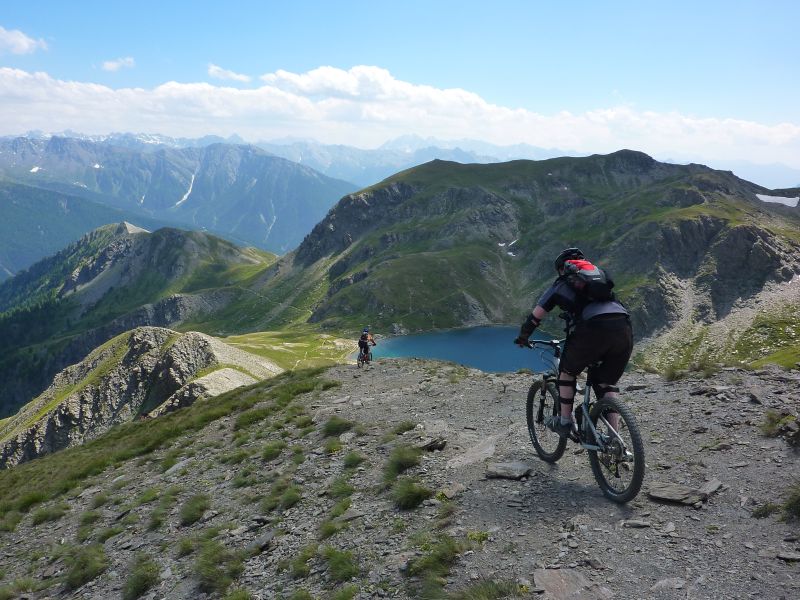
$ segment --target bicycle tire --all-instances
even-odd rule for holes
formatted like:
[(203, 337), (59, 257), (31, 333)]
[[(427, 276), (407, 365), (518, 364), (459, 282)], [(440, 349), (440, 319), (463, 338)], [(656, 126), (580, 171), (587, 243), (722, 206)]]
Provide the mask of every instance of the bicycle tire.
[(554, 382), (547, 382), (544, 398), (541, 393), (543, 381), (539, 380), (534, 382), (529, 390), (526, 405), (526, 417), (529, 435), (538, 456), (545, 462), (554, 463), (563, 456), (567, 443), (567, 439), (550, 430), (545, 426), (544, 421), (548, 416), (560, 414), (560, 405), (557, 391)]
[[(617, 398), (605, 398), (593, 404), (590, 414), (591, 421), (600, 432), (607, 431), (605, 423), (597, 424), (601, 415), (610, 412), (617, 412), (620, 416), (618, 431), (624, 442), (624, 447), (620, 447), (618, 442), (610, 445), (610, 451), (605, 453), (589, 450), (588, 455), (593, 474), (604, 495), (609, 499), (617, 503), (627, 503), (638, 495), (644, 479), (645, 471), (645, 460), (644, 447), (638, 425), (630, 408)], [(628, 484), (622, 481), (621, 471), (631, 475)], [(620, 461), (622, 452), (632, 452), (632, 456)]]

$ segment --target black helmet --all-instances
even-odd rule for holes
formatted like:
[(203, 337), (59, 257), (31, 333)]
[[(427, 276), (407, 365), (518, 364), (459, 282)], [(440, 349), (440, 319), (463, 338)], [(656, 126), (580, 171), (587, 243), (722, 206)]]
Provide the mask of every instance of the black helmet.
[(563, 269), (564, 265), (567, 260), (584, 259), (585, 257), (582, 251), (574, 246), (563, 250), (557, 257), (554, 262), (555, 269), (558, 272)]

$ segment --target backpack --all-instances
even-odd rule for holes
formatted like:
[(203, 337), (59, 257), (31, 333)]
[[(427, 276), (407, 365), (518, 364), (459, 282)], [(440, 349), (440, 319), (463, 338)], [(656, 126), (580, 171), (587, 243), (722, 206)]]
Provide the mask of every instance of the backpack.
[(579, 294), (591, 301), (610, 301), (616, 299), (613, 292), (614, 282), (606, 272), (585, 259), (575, 259), (565, 261), (563, 279)]

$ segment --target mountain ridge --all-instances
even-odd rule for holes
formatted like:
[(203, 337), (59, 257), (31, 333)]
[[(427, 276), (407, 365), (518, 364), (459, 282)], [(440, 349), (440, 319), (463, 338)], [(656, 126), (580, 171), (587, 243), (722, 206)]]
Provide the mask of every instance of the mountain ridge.
[(27, 185), (50, 188), (76, 195), (139, 215), (212, 231), (241, 242), (281, 253), (291, 249), (341, 195), (354, 190), (356, 185), (331, 178), (250, 145), (235, 146), (217, 143), (199, 147), (175, 148), (161, 145), (144, 150), (70, 138), (52, 137), (45, 140), (22, 138), (0, 138), (0, 175)]

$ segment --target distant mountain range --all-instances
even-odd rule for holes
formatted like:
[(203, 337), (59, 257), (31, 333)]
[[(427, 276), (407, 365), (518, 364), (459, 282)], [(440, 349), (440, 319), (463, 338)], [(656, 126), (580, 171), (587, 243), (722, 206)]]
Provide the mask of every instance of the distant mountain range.
[[(523, 144), (503, 146), (472, 139), (442, 140), (437, 138), (406, 135), (388, 141), (377, 149), (363, 149), (345, 145), (323, 144), (312, 139), (287, 138), (268, 141), (258, 141), (253, 144), (276, 155), (310, 167), (326, 175), (365, 187), (375, 184), (395, 173), (437, 159), (468, 163), (492, 163), (519, 159), (538, 160), (568, 156), (579, 157), (586, 154), (562, 148), (546, 148)], [(700, 162), (716, 169), (729, 170), (741, 178), (771, 189), (800, 187), (800, 169), (781, 164), (761, 164), (743, 160), (711, 159), (688, 156), (660, 157), (663, 162), (684, 164)], [(91, 136), (69, 131), (57, 135), (139, 150), (152, 151), (161, 147), (182, 148), (198, 148), (217, 143), (244, 145), (245, 141), (236, 134), (228, 137), (206, 136), (199, 138), (177, 138), (155, 134), (118, 133)], [(49, 139), (53, 135), (40, 132), (31, 132), (25, 136), (35, 139)]]
[[(0, 178), (30, 187), (14, 188), (11, 197), (21, 205), (30, 206), (33, 197), (42, 198), (42, 194), (29, 191), (34, 187), (79, 197), (116, 209), (141, 218), (153, 222), (167, 222), (196, 229), (205, 229), (239, 242), (281, 254), (294, 248), (340, 197), (357, 189), (354, 184), (330, 178), (312, 169), (273, 155), (253, 146), (214, 143), (195, 147), (169, 147), (156, 140), (125, 137), (128, 145), (119, 145), (120, 138), (100, 141), (62, 137), (38, 138), (0, 138)], [(43, 228), (55, 228), (54, 215), (40, 210), (34, 217), (41, 219)], [(0, 240), (0, 256), (10, 253)], [(97, 225), (91, 222), (81, 234)], [(58, 202), (53, 196), (47, 202)]]

